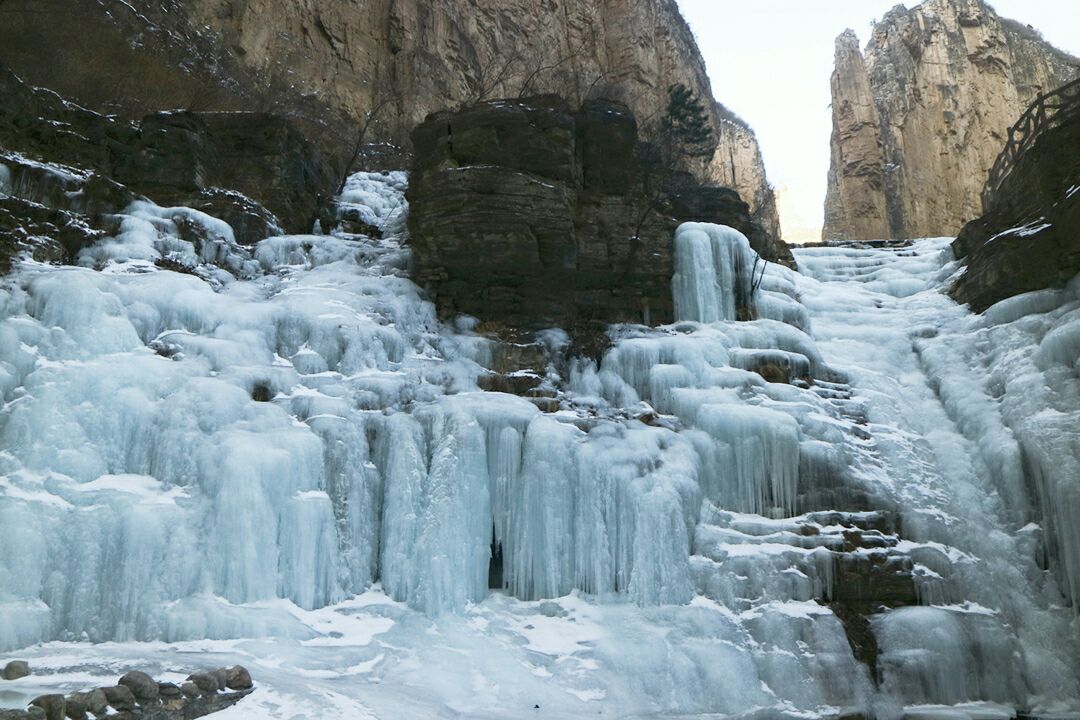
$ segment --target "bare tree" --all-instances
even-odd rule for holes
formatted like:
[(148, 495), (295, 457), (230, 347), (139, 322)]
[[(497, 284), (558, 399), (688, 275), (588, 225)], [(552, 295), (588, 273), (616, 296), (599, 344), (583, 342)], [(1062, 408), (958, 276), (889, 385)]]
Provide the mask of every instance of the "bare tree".
[(337, 188), (336, 195), (340, 196), (344, 190), (348, 179), (363, 150), (367, 135), (370, 128), (377, 120), (382, 111), (392, 103), (396, 102), (397, 98), (393, 95), (389, 95), (376, 100), (372, 107), (365, 115), (363, 121), (358, 128), (351, 154), (343, 169), (342, 176)]
[(518, 94), (519, 99), (527, 95), (532, 84), (543, 73), (555, 71), (565, 64), (573, 60), (578, 59), (583, 56), (585, 49), (587, 38), (583, 38), (581, 43), (575, 48), (565, 55), (550, 63), (545, 63), (542, 59), (535, 63), (531, 71), (526, 74), (520, 86)]
[(498, 58), (492, 58), (492, 62), (488, 64), (480, 64), (476, 77), (470, 80), (472, 91), (465, 105), (475, 104), (490, 98), (494, 92), (509, 76), (514, 66), (523, 60), (523, 56), (518, 50), (507, 56), (502, 62), (496, 62)]

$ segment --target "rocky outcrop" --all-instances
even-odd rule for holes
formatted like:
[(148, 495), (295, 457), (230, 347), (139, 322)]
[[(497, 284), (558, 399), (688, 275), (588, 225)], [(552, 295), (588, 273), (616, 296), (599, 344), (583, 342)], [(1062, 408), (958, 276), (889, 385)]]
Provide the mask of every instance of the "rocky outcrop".
[(66, 695), (55, 693), (38, 696), (32, 700), (26, 710), (0, 710), (0, 720), (51, 720), (80, 719), (88, 717), (109, 717), (118, 720), (190, 720), (232, 707), (254, 690), (249, 672), (241, 665), (193, 674), (181, 686), (168, 682), (158, 682), (142, 671), (131, 671), (122, 676), (116, 685), (71, 693)]
[[(679, 14), (675, 0), (553, 0), (540, 7), (532, 0), (321, 0), (299, 4), (267, 0), (174, 0), (134, 4), (79, 0), (8, 0), (0, 4), (0, 57), (31, 83), (52, 88), (93, 108), (124, 113), (133, 119), (162, 108), (275, 110), (298, 117), (319, 133), (308, 133), (333, 149), (351, 148), (356, 129), (349, 125), (386, 98), (394, 98), (373, 126), (369, 139), (406, 145), (410, 130), (431, 112), (487, 98), (556, 92), (579, 103), (588, 97), (609, 97), (626, 102), (639, 117), (651, 116), (664, 107), (668, 85), (682, 82), (709, 100), (713, 94), (691, 30)], [(708, 110), (720, 143), (713, 159), (695, 170), (704, 178), (737, 189), (767, 232), (779, 237), (778, 220), (755, 137), (747, 125), (720, 105), (709, 101)]]
[(895, 7), (876, 26), (864, 53), (859, 53), (854, 35), (850, 31), (839, 37), (832, 86), (832, 156), (825, 209), (824, 239), (875, 239), (954, 235), (964, 223), (982, 213), (980, 193), (991, 165), (1003, 145), (1007, 129), (1040, 92), (1050, 91), (1080, 73), (1080, 60), (1054, 49), (1030, 28), (1000, 17), (983, 0), (929, 0), (914, 8)]
[(738, 226), (758, 242), (757, 250), (775, 260), (790, 260), (790, 253), (753, 222), (747, 205), (731, 189), (700, 186), (687, 174), (672, 184), (669, 203), (648, 213), (635, 117), (626, 106), (606, 101), (589, 101), (576, 110), (556, 95), (481, 103), (457, 112), (436, 113), (415, 129), (412, 139), (417, 157), (409, 188), (409, 224), (417, 282), (429, 289), (443, 315), (467, 314), (508, 329), (529, 331), (555, 326), (571, 330), (591, 323), (672, 321), (672, 237), (679, 221), (701, 220)]
[[(5, 239), (0, 254), (9, 256), (34, 239), (37, 248), (85, 245), (102, 228), (105, 214), (117, 212), (141, 194), (164, 206), (180, 204), (203, 210), (229, 222), (239, 242), (254, 242), (274, 233), (309, 231), (322, 201), (334, 191), (337, 175), (327, 158), (316, 151), (289, 119), (267, 113), (176, 112), (151, 114), (137, 123), (128, 123), (78, 107), (53, 93), (28, 87), (15, 74), (0, 64), (0, 140), (8, 190), (0, 190), (0, 231)], [(56, 165), (69, 168), (56, 173)]]
[(986, 213), (965, 225), (953, 244), (954, 253), (967, 266), (951, 290), (952, 297), (980, 312), (996, 302), (1021, 293), (1062, 286), (1080, 272), (1080, 109), (1079, 105), (1070, 119), (1040, 135), (1032, 147), (1019, 156), (1013, 169), (1005, 178), (999, 190), (992, 195)]

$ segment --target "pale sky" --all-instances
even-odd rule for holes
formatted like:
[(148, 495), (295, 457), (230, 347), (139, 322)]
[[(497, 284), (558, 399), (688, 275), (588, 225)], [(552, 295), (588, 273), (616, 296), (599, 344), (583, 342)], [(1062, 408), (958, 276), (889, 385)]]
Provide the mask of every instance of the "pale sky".
[[(899, 3), (911, 7), (919, 3), (885, 0), (677, 0), (681, 10), (694, 31), (707, 66), (715, 98), (745, 119), (754, 128), (763, 152), (768, 178), (777, 190), (783, 235), (790, 243), (819, 240), (828, 167), (831, 125), (829, 80), (832, 68), (835, 37), (849, 26), (858, 34), (862, 48), (869, 38), (871, 22)], [(990, 0), (999, 15), (1032, 25), (1057, 47), (1080, 57), (1080, 0)]]

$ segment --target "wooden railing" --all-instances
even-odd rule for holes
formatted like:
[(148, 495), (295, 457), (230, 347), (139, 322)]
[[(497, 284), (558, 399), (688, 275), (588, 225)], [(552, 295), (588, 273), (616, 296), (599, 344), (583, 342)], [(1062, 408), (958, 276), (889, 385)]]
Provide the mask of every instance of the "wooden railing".
[(1080, 115), (1080, 76), (1078, 78), (1046, 94), (1040, 93), (1019, 119), (1008, 131), (1008, 139), (1004, 149), (997, 157), (991, 169), (981, 197), (984, 213), (988, 210), (993, 197), (1013, 168), (1018, 158), (1035, 143), (1044, 132), (1061, 124), (1067, 120)]

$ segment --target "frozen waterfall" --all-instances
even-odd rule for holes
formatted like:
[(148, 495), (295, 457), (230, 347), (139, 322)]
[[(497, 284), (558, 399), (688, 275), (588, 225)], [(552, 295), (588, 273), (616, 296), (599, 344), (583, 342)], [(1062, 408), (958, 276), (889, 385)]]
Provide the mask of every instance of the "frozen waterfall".
[[(404, 173), (358, 173), (341, 199), (379, 233), (269, 237), (251, 249), (237, 245), (227, 224), (194, 210), (135, 203), (118, 220), (118, 233), (81, 252), (76, 267), (21, 262), (0, 291), (0, 649), (18, 650), (65, 688), (124, 660), (174, 670), (197, 653), (248, 665), (260, 686), (247, 711), (267, 717), (320, 717), (320, 707), (348, 717), (534, 717), (534, 703), (550, 716), (748, 714), (900, 716), (905, 708), (951, 705), (957, 717), (1008, 717), (1004, 709), (1079, 711), (1076, 605), (1080, 599), (1080, 537), (1069, 518), (1080, 512), (1076, 339), (1080, 321), (1080, 285), (1007, 301), (974, 318), (939, 291), (954, 268), (944, 240), (922, 240), (903, 250), (808, 249), (796, 251), (801, 273), (758, 260), (745, 237), (731, 228), (690, 222), (675, 235), (674, 325), (611, 327), (612, 346), (599, 362), (577, 359), (547, 369), (560, 409), (546, 413), (524, 397), (480, 390), (477, 380), (491, 362), (493, 342), (462, 323), (450, 329), (406, 274)], [(858, 622), (879, 650), (873, 672), (851, 639)], [(889, 596), (871, 608), (860, 592)]]

